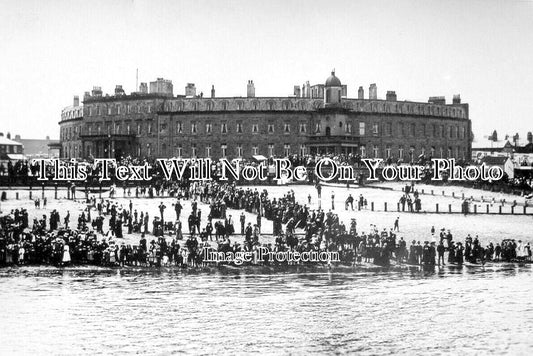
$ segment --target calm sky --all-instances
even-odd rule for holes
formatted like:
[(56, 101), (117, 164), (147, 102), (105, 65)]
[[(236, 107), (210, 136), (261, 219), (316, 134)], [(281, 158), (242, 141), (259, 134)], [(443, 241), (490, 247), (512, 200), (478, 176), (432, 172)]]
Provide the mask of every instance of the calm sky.
[(470, 104), (470, 115), (476, 137), (487, 135), (495, 129), (500, 133), (519, 133), (523, 137), (532, 130), (533, 68), (533, 0), (490, 0), (336, 1), (332, 0), (228, 1), (80, 1), (0, 0), (0, 131), (29, 138), (59, 137), (60, 109), (71, 104), (73, 95), (82, 95), (94, 85), (102, 86), (104, 93), (112, 93), (116, 84), (122, 84), (127, 93), (135, 90), (135, 72), (139, 68), (139, 80), (148, 82), (160, 77), (173, 80), (175, 94), (183, 94), (187, 82), (194, 82), (198, 90), (207, 94), (214, 83), (218, 96), (245, 96), (247, 79), (254, 80), (257, 96), (283, 96), (292, 94), (293, 85), (309, 80), (312, 84), (324, 82), (333, 67), (343, 83), (348, 85), (348, 97), (356, 97), (358, 86), (363, 85), (366, 97), (370, 83), (377, 83), (378, 97), (384, 98), (387, 90), (395, 90), (399, 100), (427, 101), (429, 96), (444, 95), (449, 103), (453, 94), (461, 94), (462, 101)]

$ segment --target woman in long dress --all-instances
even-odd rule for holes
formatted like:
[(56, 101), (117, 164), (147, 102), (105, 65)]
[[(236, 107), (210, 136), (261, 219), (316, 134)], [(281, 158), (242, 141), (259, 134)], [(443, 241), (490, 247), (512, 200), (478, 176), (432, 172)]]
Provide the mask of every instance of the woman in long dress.
[(62, 263), (65, 264), (69, 264), (71, 261), (70, 248), (68, 244), (65, 244), (63, 250), (63, 254)]

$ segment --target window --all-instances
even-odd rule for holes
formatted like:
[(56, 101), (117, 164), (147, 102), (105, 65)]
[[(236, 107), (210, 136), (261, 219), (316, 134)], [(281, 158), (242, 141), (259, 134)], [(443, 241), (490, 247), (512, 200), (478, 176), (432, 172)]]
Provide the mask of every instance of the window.
[(221, 133), (225, 134), (225, 133), (229, 132), (227, 130), (227, 125), (224, 121), (222, 124), (221, 122)]
[(236, 149), (236, 153), (237, 157), (241, 158), (242, 156), (243, 151), (242, 144), (237, 144)]
[(167, 124), (165, 123), (161, 123), (159, 129), (159, 131), (160, 133), (165, 131), (167, 128)]
[(300, 133), (306, 133), (307, 131), (307, 124), (305, 123), (300, 123), (299, 128), (300, 126)]
[(452, 150), (450, 146), (447, 151), (447, 158), (451, 158), (452, 156)]
[(236, 127), (236, 131), (237, 133), (241, 133), (243, 132), (243, 128), (242, 123), (238, 122)]
[(182, 155), (182, 145), (180, 144), (179, 143), (176, 147), (176, 155), (179, 159)]
[(305, 156), (306, 154), (306, 146), (304, 145), (300, 145), (299, 151), (299, 155), (301, 156)]
[(110, 107), (108, 107), (107, 114), (110, 115), (112, 114), (112, 108)]
[(130, 124), (127, 124), (127, 134), (129, 135), (131, 133), (131, 129)]
[(421, 155), (424, 156), (425, 156), (426, 151), (425, 147), (422, 147), (421, 150)]
[(131, 112), (131, 108), (129, 104), (126, 104), (126, 110), (127, 114), (130, 114)]
[(290, 133), (290, 125), (289, 123), (285, 123), (284, 126), (284, 132), (286, 133)]
[(207, 134), (211, 134), (212, 130), (212, 124), (210, 123), (206, 123), (206, 127), (205, 130)]
[(290, 144), (284, 144), (284, 156), (286, 157), (290, 155)]
[(374, 158), (378, 158), (379, 156), (379, 147), (375, 145), (373, 147), (373, 156)]
[(268, 133), (274, 133), (274, 125), (272, 124), (268, 124)]
[(252, 133), (257, 133), (259, 132), (258, 128), (258, 124), (252, 124)]
[(244, 103), (240, 101), (238, 103), (237, 101), (237, 106), (238, 110), (243, 110), (244, 106)]
[(152, 122), (148, 123), (148, 131), (147, 129), (148, 133), (148, 134), (152, 134), (152, 123), (150, 123)]
[(386, 158), (390, 158), (391, 156), (391, 148), (392, 147), (388, 146), (386, 148)]
[(444, 158), (443, 155), (444, 154), (443, 149), (442, 147), (439, 148), (440, 158)]
[(197, 155), (197, 148), (195, 143), (192, 143), (191, 146), (191, 155), (192, 157), (196, 157)]
[(365, 158), (366, 156), (366, 148), (363, 144), (360, 148), (360, 154), (362, 158)]
[(359, 134), (360, 136), (364, 136), (365, 134), (365, 124), (364, 122), (360, 122), (359, 125)]
[(316, 123), (315, 129), (315, 133), (320, 133), (321, 131), (321, 125), (320, 123)]
[(206, 145), (205, 150), (206, 157), (211, 157), (211, 145)]
[(227, 146), (226, 144), (222, 144), (221, 147), (221, 154), (222, 158), (226, 158), (227, 152)]
[(181, 134), (183, 131), (183, 126), (182, 122), (178, 121), (177, 123), (176, 121), (176, 132), (177, 134)]
[(410, 134), (411, 136), (415, 136), (416, 130), (416, 124), (414, 123), (413, 122), (410, 126)]
[(430, 150), (430, 154), (432, 158), (433, 157), (435, 156), (435, 148), (433, 145)]
[(410, 161), (414, 161), (413, 160), (415, 156), (415, 147), (411, 146), (410, 149), (409, 153), (410, 159)]
[(374, 136), (378, 135), (379, 131), (379, 125), (376, 123), (374, 123), (372, 128), (373, 134)]
[(402, 146), (400, 146), (399, 149), (398, 153), (398, 157), (399, 159), (403, 159), (403, 152), (404, 150)]
[(385, 126), (385, 133), (387, 136), (391, 136), (392, 134), (392, 123), (386, 123)]
[(197, 124), (196, 122), (192, 122), (191, 125), (191, 132), (192, 134), (196, 134), (197, 132)]
[(121, 106), (119, 106), (121, 105), (117, 106), (117, 114), (119, 114), (120, 116), (121, 112)]
[(345, 126), (345, 132), (348, 133), (352, 133), (352, 125), (351, 123), (347, 123)]
[(207, 110), (208, 111), (212, 111), (213, 107), (213, 103), (212, 102), (208, 102), (206, 106)]
[(449, 139), (452, 139), (452, 128), (453, 127), (449, 126), (447, 128), (447, 135)]
[(252, 155), (258, 155), (259, 153), (259, 149), (257, 145), (253, 145), (255, 146), (252, 146)]
[(268, 145), (268, 155), (269, 157), (273, 157), (274, 155), (274, 144), (270, 143)]
[(142, 132), (142, 127), (140, 123), (137, 123), (137, 133), (139, 136)]
[(437, 129), (436, 125), (433, 124), (432, 127), (432, 137), (436, 137), (437, 135)]

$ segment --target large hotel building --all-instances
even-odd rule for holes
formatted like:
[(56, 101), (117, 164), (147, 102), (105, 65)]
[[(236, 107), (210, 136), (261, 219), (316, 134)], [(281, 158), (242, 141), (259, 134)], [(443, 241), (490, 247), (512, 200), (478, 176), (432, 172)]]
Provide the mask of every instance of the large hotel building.
[(197, 94), (194, 83), (187, 84), (184, 95), (174, 95), (172, 81), (160, 78), (148, 84), (141, 83), (137, 92), (126, 94), (120, 85), (116, 86), (114, 95), (104, 95), (100, 87), (94, 87), (91, 92), (85, 92), (82, 105), (76, 95), (72, 106), (63, 109), (60, 123), (61, 158), (80, 158), (101, 157), (118, 158), (122, 156), (151, 157), (174, 157), (249, 158), (256, 155), (278, 156), (333, 153), (338, 154), (358, 154), (362, 156), (398, 159), (408, 162), (421, 156), (470, 159), (472, 138), (468, 104), (462, 104), (459, 95), (455, 95), (452, 102), (447, 104), (444, 97), (430, 97), (427, 102), (398, 101), (394, 91), (387, 91), (385, 99), (378, 99), (376, 84), (371, 84), (366, 98), (363, 87), (359, 87), (357, 98), (346, 98), (347, 89), (333, 71), (324, 84), (295, 86), (293, 95), (282, 97), (256, 97), (254, 82), (248, 80), (246, 97), (217, 97), (213, 86), (210, 95)]

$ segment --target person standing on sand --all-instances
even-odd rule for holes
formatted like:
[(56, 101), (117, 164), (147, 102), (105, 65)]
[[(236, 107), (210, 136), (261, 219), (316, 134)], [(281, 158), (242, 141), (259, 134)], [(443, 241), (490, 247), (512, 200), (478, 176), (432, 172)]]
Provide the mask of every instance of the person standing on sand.
[(440, 267), (441, 258), (442, 260), (442, 265), (445, 265), (444, 258), (444, 254), (445, 248), (443, 244), (443, 243), (442, 239), (437, 247), (438, 259), (438, 264)]
[(397, 217), (394, 223), (394, 231), (399, 231), (399, 217)]
[(63, 248), (62, 265), (65, 265), (70, 263), (71, 262), (70, 249), (70, 245), (69, 247), (68, 243), (65, 243)]

